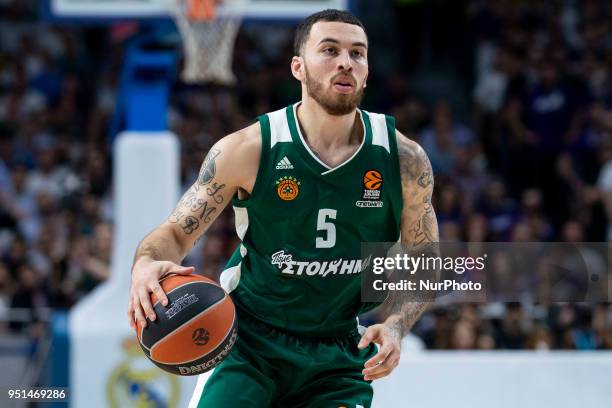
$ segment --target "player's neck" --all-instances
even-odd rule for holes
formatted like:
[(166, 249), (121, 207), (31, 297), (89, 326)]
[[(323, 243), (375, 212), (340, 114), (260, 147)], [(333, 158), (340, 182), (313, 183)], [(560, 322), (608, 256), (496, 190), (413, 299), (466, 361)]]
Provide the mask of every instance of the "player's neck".
[(356, 110), (347, 115), (337, 116), (328, 114), (317, 102), (309, 98), (305, 98), (297, 109), (297, 116), (298, 124), (301, 128), (305, 139), (310, 146), (315, 146), (326, 149), (331, 149), (352, 144), (357, 144), (361, 142), (362, 133), (356, 132), (355, 125), (358, 121), (356, 119)]

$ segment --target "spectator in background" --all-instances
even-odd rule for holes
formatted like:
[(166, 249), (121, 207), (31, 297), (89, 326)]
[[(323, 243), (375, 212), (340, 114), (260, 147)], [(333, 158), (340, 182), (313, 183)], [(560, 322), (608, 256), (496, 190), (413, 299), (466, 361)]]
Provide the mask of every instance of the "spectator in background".
[(27, 252), (28, 250), (26, 241), (19, 235), (15, 235), (12, 240), (11, 244), (6, 252), (3, 257), (3, 263), (7, 266), (8, 270), (11, 275), (12, 279), (17, 279), (17, 272), (19, 268), (27, 263)]
[(438, 217), (438, 222), (443, 223), (449, 221), (457, 222), (461, 220), (463, 211), (460, 192), (453, 184), (446, 184), (442, 182), (438, 185), (436, 197), (436, 213)]
[(421, 335), (428, 349), (438, 349), (445, 350), (451, 348), (452, 326), (452, 323), (450, 319), (449, 312), (444, 308), (439, 307), (433, 310), (432, 313), (433, 320), (430, 327), (421, 332)]
[(20, 318), (11, 321), (10, 328), (17, 329), (30, 325), (37, 325), (44, 310), (48, 306), (47, 297), (40, 275), (30, 266), (26, 264), (22, 264), (17, 271), (17, 285), (11, 300), (11, 308), (18, 309)]
[(578, 309), (576, 323), (575, 327), (567, 334), (571, 338), (571, 342), (576, 350), (595, 350), (598, 346), (598, 339), (596, 334), (592, 329), (592, 319), (593, 317), (592, 312), (589, 308), (580, 307)]
[(45, 96), (28, 86), (28, 81), (27, 74), (24, 68), (21, 64), (17, 63), (13, 65), (11, 75), (11, 85), (7, 93), (0, 94), (0, 121), (18, 123), (21, 119), (38, 113), (43, 109), (46, 104)]
[(14, 190), (10, 173), (9, 164), (12, 148), (12, 141), (14, 134), (13, 130), (10, 126), (0, 123), (0, 229), (16, 229), (16, 221), (13, 215), (15, 211), (12, 195)]
[(441, 223), (439, 227), (440, 233), (440, 242), (460, 242), (461, 236), (461, 225), (457, 222), (449, 220)]
[[(606, 239), (608, 242), (612, 242), (612, 139), (603, 145), (600, 154), (600, 159), (603, 165), (599, 174), (597, 182), (597, 186), (605, 212), (607, 219), (607, 224)], [(612, 119), (610, 125), (611, 132), (612, 130)]]
[(593, 310), (593, 312), (591, 324), (592, 330), (597, 340), (597, 349), (609, 349), (612, 344), (610, 343), (612, 331), (612, 314), (607, 304), (603, 303), (596, 306)]
[(491, 241), (491, 237), (489, 229), (488, 220), (483, 214), (477, 213), (473, 213), (466, 219), (464, 228), (465, 234), (463, 241), (470, 242), (484, 242)]
[(39, 150), (37, 157), (37, 168), (29, 176), (26, 183), (28, 192), (34, 196), (38, 196), (42, 194), (47, 194), (55, 201), (60, 200), (64, 198), (75, 191), (79, 184), (76, 176), (70, 169), (63, 165), (57, 163), (58, 156), (53, 146)]
[(528, 338), (526, 344), (526, 348), (533, 350), (551, 350), (553, 347), (553, 343), (551, 335), (548, 327), (540, 323), (535, 326)]
[(61, 264), (65, 261), (65, 257), (67, 252), (69, 243), (65, 231), (62, 226), (49, 220), (42, 227), (39, 235), (36, 241), (28, 253), (29, 262), (45, 277), (50, 277), (59, 268), (66, 267)]
[(612, 80), (609, 69), (606, 66), (605, 60), (601, 54), (593, 50), (587, 50), (582, 57), (581, 64), (581, 72), (586, 81), (586, 84), (589, 92), (595, 100), (609, 100), (611, 95)]
[(482, 67), (474, 89), (474, 127), (488, 159), (488, 163), (491, 169), (497, 171), (503, 171), (504, 167), (509, 165), (508, 150), (511, 146), (511, 142), (505, 137), (501, 130), (501, 115), (505, 105), (510, 100), (516, 99), (522, 95), (526, 86), (526, 78), (523, 72), (523, 64), (518, 53), (506, 47), (500, 46), (495, 49), (495, 56), (491, 66), (486, 65)]
[(576, 319), (576, 315), (574, 307), (568, 304), (564, 304), (562, 305), (553, 305), (549, 307), (547, 323), (551, 330), (554, 341), (558, 348), (566, 348), (573, 349), (574, 345), (571, 340), (571, 336), (567, 336), (575, 324)]
[(30, 244), (34, 242), (39, 233), (41, 226), (41, 221), (38, 212), (38, 206), (35, 197), (26, 187), (26, 182), (28, 173), (26, 167), (21, 164), (17, 164), (12, 168), (11, 177), (13, 189), (10, 202), (6, 204), (13, 218), (17, 220), (17, 225), (18, 231), (26, 240)]
[(495, 240), (504, 241), (508, 239), (508, 235), (512, 227), (513, 221), (515, 217), (516, 206), (514, 200), (508, 196), (505, 184), (500, 180), (493, 180), (488, 185), (482, 195), (477, 206), (478, 211), (488, 218), (491, 231)]
[(603, 350), (611, 350), (612, 348), (612, 327), (610, 327), (602, 333), (602, 340), (600, 345), (600, 349)]
[(13, 292), (14, 281), (10, 275), (8, 270), (5, 264), (0, 261), (0, 335), (6, 331), (6, 324), (5, 324), (8, 319), (8, 315), (10, 306), (12, 300)]
[(109, 224), (97, 223), (92, 233), (92, 237), (82, 236), (72, 245), (69, 261), (67, 282), (61, 288), (69, 294), (72, 290), (76, 291), (78, 297), (90, 291), (100, 283), (109, 278), (109, 268), (112, 245), (112, 228)]
[(490, 179), (482, 169), (482, 160), (473, 157), (473, 153), (465, 149), (459, 149), (455, 155), (455, 167), (454, 174), (452, 178), (453, 183), (458, 186), (459, 190), (463, 193), (463, 210), (467, 213), (471, 212), (475, 207), (477, 201), (486, 187), (490, 183)]
[(510, 303), (506, 305), (506, 311), (496, 334), (497, 342), (502, 348), (513, 349), (521, 349), (525, 347), (528, 332), (529, 332), (528, 322), (524, 313), (524, 311), (520, 303)]
[(459, 320), (454, 326), (452, 332), (451, 344), (452, 349), (459, 350), (466, 350), (475, 349), (477, 344), (477, 337), (476, 330), (474, 326), (471, 322), (464, 320)]
[(523, 222), (529, 227), (531, 239), (535, 241), (550, 241), (553, 237), (554, 231), (549, 221), (543, 211), (543, 198), (541, 190), (535, 188), (531, 188), (524, 191), (521, 198), (521, 207), (517, 219), (518, 222)]
[(557, 160), (562, 150), (567, 146), (576, 142), (584, 125), (584, 113), (582, 107), (587, 105), (586, 97), (581, 90), (569, 84), (567, 79), (563, 77), (559, 67), (551, 54), (544, 56), (538, 68), (538, 84), (529, 91), (522, 102), (524, 107), (524, 114), (526, 151), (528, 155), (526, 164), (532, 169), (532, 175), (535, 185), (542, 189), (547, 200), (547, 209), (558, 221), (567, 215), (567, 208), (563, 204), (564, 190), (557, 173)]
[(420, 136), (420, 144), (427, 152), (431, 162), (434, 172), (444, 176), (450, 176), (455, 168), (455, 159), (456, 155), (459, 150), (466, 150), (468, 154), (473, 155), (474, 143), (474, 136), (470, 129), (464, 125), (454, 121), (450, 104), (445, 101), (439, 101), (435, 104), (432, 120), (432, 125), (424, 129)]

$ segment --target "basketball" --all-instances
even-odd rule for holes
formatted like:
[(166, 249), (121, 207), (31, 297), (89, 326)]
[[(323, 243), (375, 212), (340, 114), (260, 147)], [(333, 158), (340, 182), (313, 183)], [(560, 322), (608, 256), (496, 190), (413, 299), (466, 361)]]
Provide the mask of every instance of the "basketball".
[(141, 347), (147, 357), (158, 366), (168, 372), (178, 375), (196, 375), (213, 369), (228, 355), (235, 342), (237, 334), (237, 320), (233, 302), (225, 290), (210, 279), (197, 275), (170, 275), (159, 281), (170, 302), (164, 307), (152, 293), (151, 301), (157, 317), (155, 321), (148, 320), (147, 327), (137, 326), (137, 336)]

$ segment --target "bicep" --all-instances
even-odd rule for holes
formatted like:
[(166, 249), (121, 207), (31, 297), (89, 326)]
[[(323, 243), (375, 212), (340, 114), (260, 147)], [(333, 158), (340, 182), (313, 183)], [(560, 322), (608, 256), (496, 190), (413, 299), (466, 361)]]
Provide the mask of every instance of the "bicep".
[(398, 134), (398, 149), (402, 187), (403, 207), (401, 217), (401, 242), (418, 246), (426, 243), (439, 241), (438, 228), (435, 212), (431, 201), (434, 187), (433, 171), (428, 157), (419, 145)]
[(426, 193), (422, 194), (408, 194), (408, 198), (404, 192), (404, 206), (401, 218), (401, 230), (402, 242), (408, 244), (413, 244), (419, 246), (428, 243), (439, 241), (437, 221), (435, 211), (431, 203), (431, 196)]

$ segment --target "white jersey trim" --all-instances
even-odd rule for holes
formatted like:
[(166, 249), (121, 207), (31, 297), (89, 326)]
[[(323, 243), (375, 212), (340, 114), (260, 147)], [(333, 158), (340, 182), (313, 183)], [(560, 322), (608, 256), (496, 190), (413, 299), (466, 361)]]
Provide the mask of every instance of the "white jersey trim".
[(366, 137), (366, 129), (365, 124), (363, 118), (363, 113), (358, 109), (359, 116), (362, 123), (363, 133), (362, 141), (360, 145), (356, 151), (346, 160), (340, 164), (333, 168), (328, 165), (319, 159), (310, 148), (306, 142), (302, 134), (297, 114), (297, 107), (302, 103), (300, 102), (293, 105), (293, 111), (296, 124), (296, 128), (301, 142), (307, 151), (314, 159), (328, 170), (321, 173), (321, 175), (325, 175), (337, 170), (350, 162), (362, 149), (365, 143)]
[(291, 135), (288, 122), (286, 115), (286, 108), (281, 109), (267, 114), (269, 118), (270, 126), (270, 138), (271, 136), (270, 144), (271, 142), (270, 148), (274, 147), (276, 143), (283, 142), (292, 142)]
[(235, 226), (237, 234), (241, 241), (243, 240), (247, 230), (249, 226), (249, 221), (247, 209), (243, 207), (234, 207), (235, 219)]
[[(237, 265), (223, 270), (220, 276), (220, 281), (221, 287), (229, 293), (233, 291), (238, 286), (241, 276), (241, 261)], [(236, 230), (238, 237), (243, 240), (249, 227), (248, 208), (234, 206)], [(247, 249), (241, 242), (239, 249), (241, 257), (244, 258), (247, 253)]]
[(384, 148), (390, 154), (389, 135), (387, 130), (386, 121), (386, 116), (383, 114), (366, 112), (369, 116), (371, 124), (372, 130), (372, 144), (380, 146)]
[(198, 405), (202, 397), (204, 387), (208, 379), (212, 374), (216, 368), (205, 373), (198, 375), (196, 385), (188, 406), (188, 408), (197, 408)]
[(220, 281), (221, 287), (229, 293), (233, 291), (238, 286), (241, 276), (241, 261), (239, 264), (233, 267), (228, 268), (223, 271), (220, 276)]

